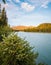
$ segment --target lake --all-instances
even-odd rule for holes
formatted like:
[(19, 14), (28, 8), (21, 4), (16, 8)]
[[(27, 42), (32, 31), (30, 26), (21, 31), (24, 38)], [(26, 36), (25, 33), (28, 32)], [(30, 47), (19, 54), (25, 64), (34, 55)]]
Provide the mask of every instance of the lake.
[(37, 59), (37, 64), (39, 62), (43, 62), (49, 64), (47, 65), (51, 65), (51, 33), (38, 33), (26, 32), (18, 32), (18, 36), (22, 37), (20, 38), (25, 38), (25, 40), (26, 40), (31, 44), (29, 45), (36, 47), (34, 48), (36, 52), (37, 51), (39, 54), (38, 58)]

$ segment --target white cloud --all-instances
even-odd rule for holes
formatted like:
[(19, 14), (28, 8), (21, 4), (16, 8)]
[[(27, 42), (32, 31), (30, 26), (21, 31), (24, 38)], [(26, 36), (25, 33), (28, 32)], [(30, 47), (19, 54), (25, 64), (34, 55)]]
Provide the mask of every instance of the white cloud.
[(1, 4), (2, 8), (3, 8), (4, 6), (7, 11), (9, 10), (10, 11), (15, 11), (13, 10), (18, 11), (19, 9), (19, 8), (13, 4)]
[(49, 1), (48, 0), (44, 2), (43, 3), (41, 6), (41, 7), (46, 8), (48, 8), (48, 5)]
[(39, 6), (45, 8), (49, 7), (48, 6), (48, 3), (51, 2), (51, 0), (28, 0), (28, 1), (38, 7)]
[(2, 8), (4, 7), (7, 8), (8, 6), (8, 4), (2, 4), (4, 3), (1, 4)]
[(21, 1), (19, 0), (14, 0), (18, 3)]
[(42, 5), (41, 6), (41, 7), (46, 8), (48, 8), (48, 6), (44, 4)]
[(28, 11), (28, 12), (33, 10), (35, 7), (27, 3), (23, 3), (25, 2), (21, 3), (21, 8), (22, 8), (27, 11)]

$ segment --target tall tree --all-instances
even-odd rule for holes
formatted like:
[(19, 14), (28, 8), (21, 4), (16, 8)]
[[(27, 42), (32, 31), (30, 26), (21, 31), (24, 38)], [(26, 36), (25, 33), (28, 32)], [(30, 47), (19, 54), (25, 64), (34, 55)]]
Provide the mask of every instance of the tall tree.
[(0, 5), (0, 23), (1, 21), (1, 3)]
[(0, 15), (1, 13), (1, 3), (0, 5)]
[(7, 17), (6, 12), (4, 7), (1, 14), (1, 20), (0, 25), (3, 26), (7, 26)]

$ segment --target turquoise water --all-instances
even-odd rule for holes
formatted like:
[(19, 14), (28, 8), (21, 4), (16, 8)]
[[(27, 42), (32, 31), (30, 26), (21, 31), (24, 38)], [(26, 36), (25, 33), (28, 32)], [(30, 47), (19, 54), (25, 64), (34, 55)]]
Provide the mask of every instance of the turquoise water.
[(43, 62), (49, 64), (47, 65), (51, 65), (51, 34), (49, 33), (35, 33), (23, 32), (18, 32), (18, 34), (21, 38), (25, 38), (30, 44), (32, 46), (34, 46), (36, 51), (38, 51), (39, 55), (37, 59), (37, 64), (39, 62)]

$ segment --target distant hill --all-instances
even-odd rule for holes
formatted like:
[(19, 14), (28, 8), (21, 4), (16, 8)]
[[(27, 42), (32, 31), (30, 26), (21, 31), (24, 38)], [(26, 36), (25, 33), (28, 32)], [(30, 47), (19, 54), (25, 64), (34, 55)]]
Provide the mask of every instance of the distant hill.
[(32, 32), (51, 32), (51, 23), (41, 23), (43, 24), (39, 24), (37, 27), (31, 26), (15, 26), (11, 28), (15, 31), (19, 31)]
[(51, 32), (51, 23), (43, 23), (38, 26), (37, 27), (40, 31), (45, 32)]
[(22, 31), (29, 28), (33, 28), (33, 26), (13, 26), (12, 29), (16, 31)]
[(29, 28), (33, 28), (35, 26), (13, 26), (12, 29), (16, 31), (22, 31)]
[(13, 26), (12, 29), (16, 31), (21, 31), (28, 28), (26, 27), (28, 26)]
[(51, 23), (43, 23), (37, 26), (37, 27), (41, 28), (42, 27), (51, 27)]

